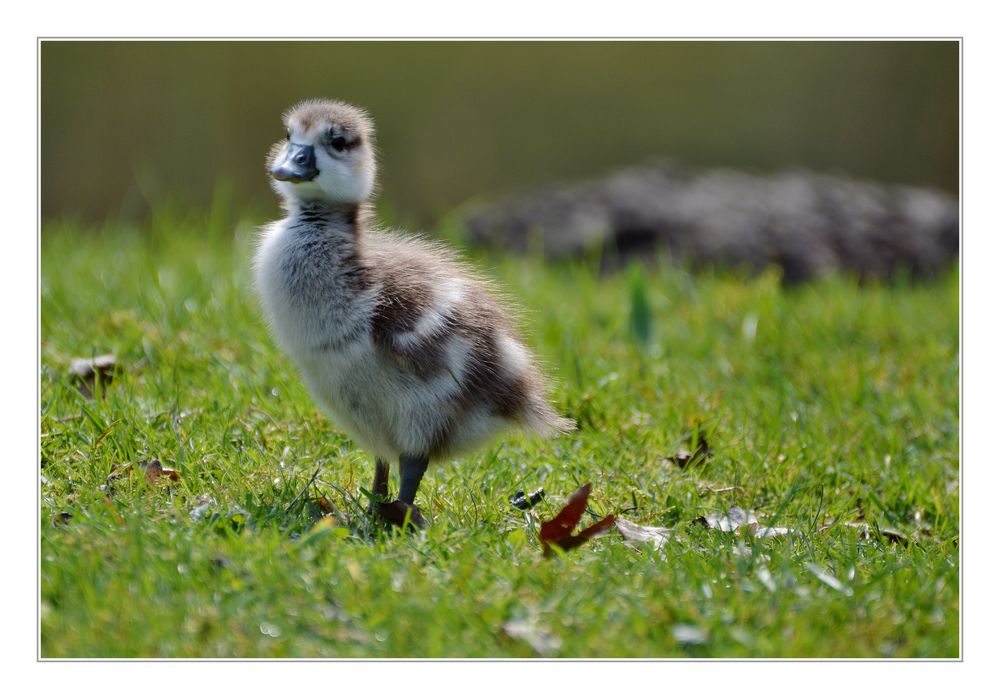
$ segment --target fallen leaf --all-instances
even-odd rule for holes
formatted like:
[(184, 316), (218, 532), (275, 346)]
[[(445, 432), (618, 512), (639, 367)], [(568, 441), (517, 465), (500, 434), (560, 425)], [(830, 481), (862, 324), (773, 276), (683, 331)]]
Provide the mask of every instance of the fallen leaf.
[(726, 514), (711, 514), (699, 517), (694, 521), (709, 528), (725, 532), (733, 532), (746, 531), (751, 533), (757, 538), (770, 538), (790, 533), (792, 529), (784, 527), (768, 526), (761, 525), (754, 512), (748, 512), (737, 506), (732, 506)]
[(706, 643), (709, 635), (707, 630), (697, 626), (688, 624), (675, 624), (671, 630), (674, 640), (683, 645), (698, 645)]
[(694, 447), (694, 452), (690, 451), (690, 445), (693, 435), (689, 435), (685, 438), (688, 448), (682, 448), (678, 450), (676, 454), (667, 458), (683, 469), (695, 465), (703, 463), (709, 459), (712, 455), (712, 451), (703, 433), (698, 432), (697, 446)]
[(109, 384), (120, 369), (115, 354), (107, 354), (91, 358), (76, 358), (70, 361), (69, 373), (73, 377), (79, 391), (87, 398), (91, 398), (98, 383), (103, 388)]
[(904, 547), (910, 545), (910, 539), (905, 533), (895, 529), (887, 527), (874, 527), (863, 521), (845, 522), (844, 525), (849, 527), (859, 529), (862, 540), (866, 541), (876, 536), (882, 537), (891, 543), (900, 544)]
[(545, 495), (544, 489), (540, 488), (529, 495), (525, 495), (524, 490), (519, 490), (509, 499), (509, 503), (514, 507), (520, 510), (527, 510), (540, 502)]
[(662, 527), (657, 527), (643, 526), (620, 517), (615, 519), (615, 526), (620, 534), (626, 542), (652, 542), (655, 549), (659, 549), (671, 538), (672, 534), (670, 529)]
[(786, 535), (794, 531), (793, 529), (784, 527), (760, 527), (758, 526), (755, 531), (756, 538), (769, 538)]
[(329, 515), (336, 511), (336, 509), (330, 501), (329, 499), (324, 496), (320, 496), (312, 499), (312, 502), (320, 513), (324, 516)]
[(567, 504), (552, 520), (542, 523), (539, 535), (546, 555), (551, 554), (551, 546), (556, 546), (564, 552), (579, 546), (589, 539), (608, 530), (614, 525), (615, 515), (610, 515), (574, 535), (571, 531), (576, 527), (586, 508), (591, 490), (591, 484), (587, 483), (571, 495)]
[(107, 477), (104, 485), (99, 489), (109, 494), (114, 493), (114, 483), (127, 475), (137, 468), (142, 472), (147, 483), (152, 484), (164, 477), (168, 478), (172, 481), (179, 481), (179, 475), (176, 471), (163, 467), (158, 459), (147, 461), (140, 461), (135, 466), (128, 464), (115, 466)]
[(188, 515), (194, 521), (198, 521), (204, 518), (210, 511), (215, 502), (213, 498), (206, 494), (204, 494), (197, 497), (195, 501), (195, 506)]
[(166, 477), (173, 481), (179, 481), (179, 475), (176, 471), (163, 467), (158, 459), (152, 459), (154, 460), (138, 462), (137, 466), (144, 472), (146, 482), (151, 484), (156, 482), (160, 477)]
[(899, 543), (905, 546), (909, 545), (911, 539), (904, 533), (896, 529), (884, 527), (878, 528), (878, 533), (892, 543)]
[(501, 628), (510, 638), (528, 643), (537, 654), (547, 656), (556, 653), (562, 646), (562, 640), (551, 633), (534, 620), (516, 619), (505, 622)]
[(819, 580), (831, 588), (848, 596), (853, 596), (853, 590), (835, 577), (821, 568), (821, 567), (813, 563), (807, 563), (806, 566)]
[(719, 530), (725, 532), (733, 532), (744, 526), (757, 524), (756, 516), (752, 512), (748, 513), (741, 508), (733, 505), (727, 513), (721, 514), (709, 514), (698, 518), (696, 521), (710, 528)]
[(585, 510), (591, 489), (591, 484), (587, 483), (571, 495), (568, 501), (555, 518), (542, 524), (540, 534), (543, 541), (556, 541), (571, 534), (572, 530), (576, 527)]
[(282, 633), (280, 628), (273, 624), (267, 622), (259, 623), (259, 627), (261, 634), (273, 638), (279, 637)]

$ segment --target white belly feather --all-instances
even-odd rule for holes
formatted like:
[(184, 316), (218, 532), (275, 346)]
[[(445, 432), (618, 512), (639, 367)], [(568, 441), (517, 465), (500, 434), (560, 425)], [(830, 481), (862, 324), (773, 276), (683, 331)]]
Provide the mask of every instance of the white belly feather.
[(377, 353), (369, 329), (379, 290), (374, 287), (349, 300), (333, 298), (307, 298), (291, 295), (286, 264), (293, 242), (280, 221), (265, 229), (255, 260), (257, 290), (276, 339), (298, 366), (313, 398), (329, 413), (337, 425), (363, 447), (388, 460), (403, 454), (425, 454), (433, 437), (448, 419), (456, 435), (452, 451), (469, 450), (509, 426), (505, 420), (478, 410), (455, 417), (452, 404), (459, 393), (468, 353), (468, 341), (460, 337), (450, 338), (445, 349), (450, 370), (428, 381), (404, 371), (398, 363)]

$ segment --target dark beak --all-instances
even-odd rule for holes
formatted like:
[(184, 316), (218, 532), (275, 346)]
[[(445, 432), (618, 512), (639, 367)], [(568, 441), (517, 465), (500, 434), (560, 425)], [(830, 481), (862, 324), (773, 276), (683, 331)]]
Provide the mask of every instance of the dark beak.
[(299, 183), (313, 180), (319, 173), (317, 168), (313, 146), (301, 145), (291, 143), (287, 146), (284, 158), (271, 169), (271, 176), (278, 180)]

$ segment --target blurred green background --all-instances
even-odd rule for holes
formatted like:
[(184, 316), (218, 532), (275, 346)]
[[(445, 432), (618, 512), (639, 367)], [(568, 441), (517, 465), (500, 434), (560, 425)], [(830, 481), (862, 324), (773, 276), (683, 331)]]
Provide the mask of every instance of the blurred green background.
[(763, 170), (794, 166), (957, 191), (959, 166), (959, 46), (957, 42), (335, 42), (43, 41), (41, 51), (41, 117), (42, 213), (44, 218), (141, 219), (162, 205), (207, 206), (222, 188), (250, 216), (276, 209), (262, 165), (267, 148), (285, 134), (278, 117), (292, 103), (307, 97), (335, 97), (367, 107), (376, 120), (382, 172), (381, 204), (395, 219), (426, 224), (468, 199), (524, 190), (547, 182), (601, 175), (614, 168), (668, 155), (692, 166), (721, 165)]

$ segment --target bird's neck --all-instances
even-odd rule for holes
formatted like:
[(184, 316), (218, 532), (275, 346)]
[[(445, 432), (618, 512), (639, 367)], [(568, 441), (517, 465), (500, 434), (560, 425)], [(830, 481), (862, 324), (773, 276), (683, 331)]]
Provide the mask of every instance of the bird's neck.
[(370, 276), (364, 258), (364, 234), (371, 216), (369, 205), (334, 205), (324, 202), (295, 202), (288, 205), (288, 216), (284, 222), (286, 267), (294, 272), (293, 285), (297, 286), (303, 297), (316, 294), (321, 288), (324, 298), (351, 299), (352, 295), (364, 291), (370, 284)]
[(335, 203), (318, 200), (286, 201), (289, 217), (299, 224), (312, 227), (332, 229), (342, 233), (357, 236), (368, 222), (371, 216), (370, 205), (366, 203), (361, 204), (351, 203)]

